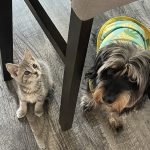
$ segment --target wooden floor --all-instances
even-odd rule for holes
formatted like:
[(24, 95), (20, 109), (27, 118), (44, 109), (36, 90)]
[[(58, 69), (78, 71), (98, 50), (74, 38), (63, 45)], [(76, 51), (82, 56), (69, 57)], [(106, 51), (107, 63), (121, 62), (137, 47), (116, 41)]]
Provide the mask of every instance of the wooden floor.
[[(13, 17), (14, 49), (14, 62), (21, 61), (25, 49), (31, 49), (35, 55), (39, 58), (45, 59), (53, 71), (53, 76), (56, 87), (54, 97), (49, 97), (49, 103), (48, 112), (41, 118), (34, 116), (32, 107), (29, 108), (29, 112), (26, 119), (19, 121), (16, 117), (15, 113), (18, 106), (17, 97), (12, 81), (5, 84), (0, 74), (0, 150), (38, 150), (38, 148), (48, 150), (150, 150), (150, 100), (145, 104), (143, 109), (139, 111), (135, 111), (127, 115), (124, 115), (125, 125), (124, 131), (118, 134), (115, 133), (108, 127), (107, 122), (103, 114), (98, 109), (92, 112), (84, 115), (81, 110), (79, 105), (80, 101), (81, 91), (79, 95), (73, 127), (71, 130), (64, 132), (61, 131), (58, 121), (63, 74), (64, 69), (64, 65), (34, 18), (25, 4), (23, 0), (13, 0)], [(127, 15), (136, 18), (145, 24), (150, 28), (150, 0), (140, 0), (124, 7), (115, 9), (100, 15), (95, 18), (88, 50), (84, 71), (88, 69), (92, 64), (95, 57), (95, 47), (93, 38), (98, 27), (102, 25), (108, 18), (119, 15)], [(63, 36), (67, 40), (69, 22), (70, 6), (70, 0), (39, 0), (53, 20)], [(81, 84), (80, 91), (84, 88), (84, 79)]]

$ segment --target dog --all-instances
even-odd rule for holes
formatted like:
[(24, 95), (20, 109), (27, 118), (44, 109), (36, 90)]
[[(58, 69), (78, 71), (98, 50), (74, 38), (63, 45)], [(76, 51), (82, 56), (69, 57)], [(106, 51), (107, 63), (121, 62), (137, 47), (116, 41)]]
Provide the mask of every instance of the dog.
[(123, 128), (123, 122), (120, 116), (125, 110), (131, 109), (138, 105), (140, 106), (142, 102), (150, 96), (150, 44), (149, 46), (150, 33), (149, 29), (135, 19), (125, 16), (119, 16), (109, 20), (103, 25), (98, 34), (97, 41), (97, 55), (93, 67), (91, 67), (85, 75), (87, 83), (87, 89), (81, 99), (81, 106), (85, 112), (90, 110), (96, 106), (101, 106), (102, 110), (106, 112), (109, 124), (114, 129), (118, 130)]

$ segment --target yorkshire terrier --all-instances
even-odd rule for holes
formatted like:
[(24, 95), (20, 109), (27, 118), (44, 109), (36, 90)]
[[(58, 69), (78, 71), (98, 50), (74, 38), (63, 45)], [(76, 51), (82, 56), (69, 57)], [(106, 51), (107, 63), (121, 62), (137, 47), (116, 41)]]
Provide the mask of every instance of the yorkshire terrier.
[(150, 33), (149, 29), (142, 24), (136, 20), (132, 18), (124, 16), (120, 16), (111, 19), (104, 24), (100, 30), (97, 39), (97, 54), (94, 65), (85, 75), (85, 77), (87, 80), (87, 87), (86, 94), (83, 95), (81, 99), (81, 106), (84, 111), (89, 111), (97, 105), (101, 106), (102, 110), (106, 112), (110, 126), (114, 129), (119, 129), (123, 127), (123, 123), (120, 116), (125, 110), (133, 108), (138, 105), (145, 100), (147, 96), (150, 97), (150, 62), (150, 45), (149, 41), (150, 37)]

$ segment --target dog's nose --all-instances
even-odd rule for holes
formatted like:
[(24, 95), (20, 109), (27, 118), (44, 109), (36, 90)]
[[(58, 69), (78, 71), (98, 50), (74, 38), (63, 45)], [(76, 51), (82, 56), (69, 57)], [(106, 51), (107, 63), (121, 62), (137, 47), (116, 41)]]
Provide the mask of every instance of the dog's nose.
[(102, 98), (104, 102), (109, 103), (110, 103), (114, 102), (114, 97), (112, 96), (103, 96)]

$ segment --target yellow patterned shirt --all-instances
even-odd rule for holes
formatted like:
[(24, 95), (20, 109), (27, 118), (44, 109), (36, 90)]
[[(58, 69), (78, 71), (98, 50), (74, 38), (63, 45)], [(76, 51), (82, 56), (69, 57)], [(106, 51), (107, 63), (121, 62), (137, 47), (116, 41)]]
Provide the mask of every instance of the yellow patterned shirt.
[[(100, 49), (107, 45), (111, 44), (115, 40), (124, 40), (131, 41), (137, 45), (143, 48), (143, 49), (150, 50), (150, 30), (144, 25), (138, 21), (132, 18), (125, 16), (120, 16), (109, 19), (101, 28), (100, 28), (97, 39), (97, 53), (98, 53)], [(94, 86), (93, 82), (95, 82), (91, 79), (89, 79), (89, 87), (91, 92), (94, 92)]]
[(116, 40), (127, 40), (131, 41), (137, 45), (140, 46), (145, 49), (149, 49), (150, 51), (150, 30), (144, 25), (138, 21), (132, 18), (125, 16), (120, 16), (109, 19), (103, 26), (102, 26), (98, 34), (97, 41), (97, 49), (99, 52), (99, 49), (111, 43), (112, 41)]

